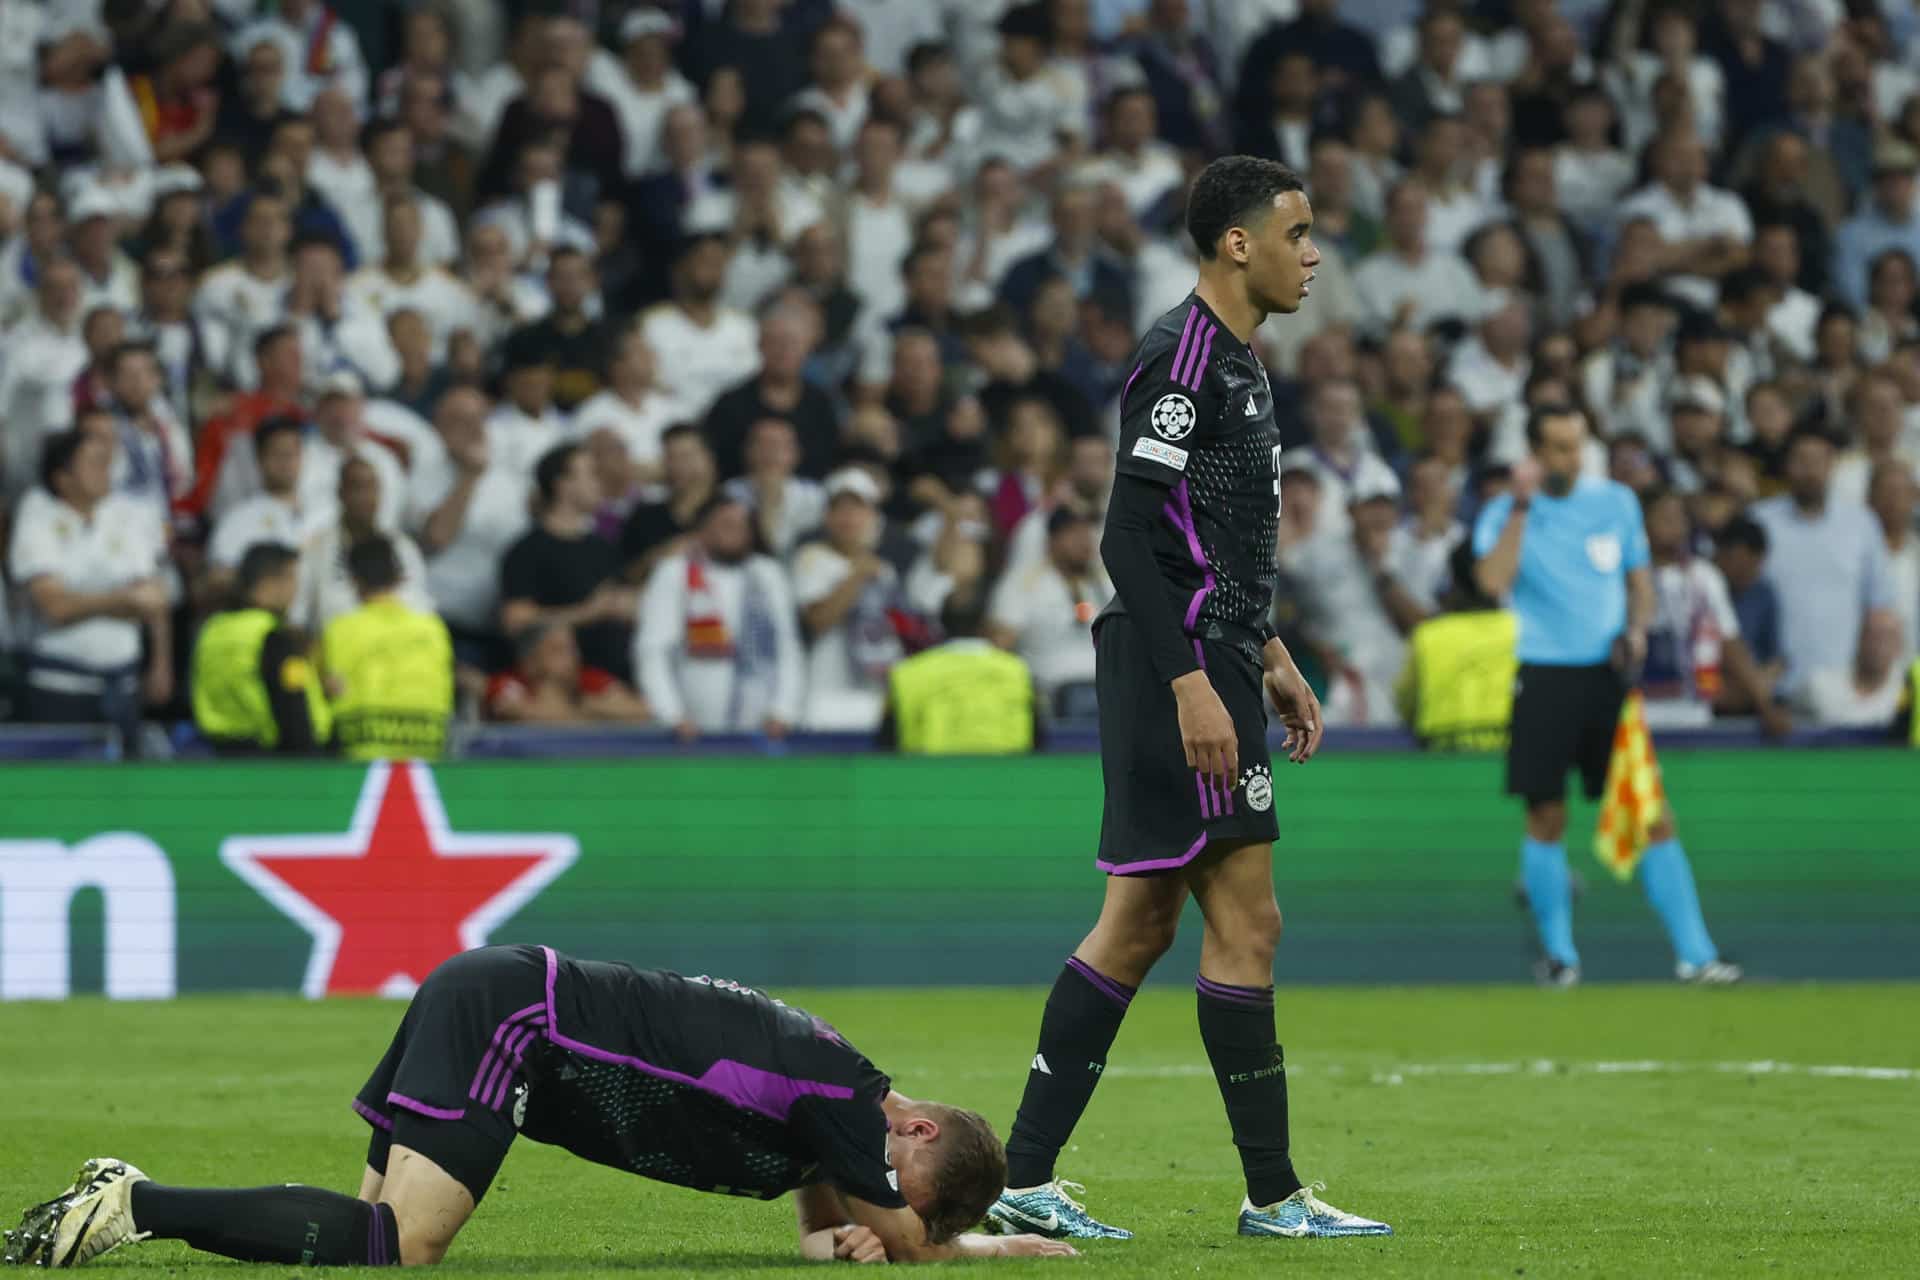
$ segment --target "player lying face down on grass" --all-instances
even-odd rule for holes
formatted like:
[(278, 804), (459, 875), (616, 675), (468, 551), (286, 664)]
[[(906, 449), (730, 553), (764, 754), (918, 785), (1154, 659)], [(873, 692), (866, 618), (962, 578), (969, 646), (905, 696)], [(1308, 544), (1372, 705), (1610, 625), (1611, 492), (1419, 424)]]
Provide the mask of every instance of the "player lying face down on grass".
[(990, 1125), (971, 1111), (902, 1097), (882, 1073), (825, 1021), (736, 983), (573, 959), (545, 947), (515, 946), (471, 950), (442, 963), (415, 994), (388, 1049), (351, 1105), (374, 1129), (358, 1198), (298, 1184), (226, 1191), (167, 1187), (117, 1158), (89, 1160), (68, 1192), (29, 1211), (5, 1240), (6, 1263), (76, 1266), (131, 1240), (170, 1239), (234, 1259), (293, 1265), (414, 1265), (438, 1262), (481, 1201), (516, 1135), (559, 1146), (588, 1160), (693, 1189), (766, 1200), (795, 1192), (802, 1254), (815, 1260), (926, 1261), (975, 1256), (1064, 1256), (1071, 1248), (1036, 1238), (967, 1236), (1004, 1185), (1005, 1155)]

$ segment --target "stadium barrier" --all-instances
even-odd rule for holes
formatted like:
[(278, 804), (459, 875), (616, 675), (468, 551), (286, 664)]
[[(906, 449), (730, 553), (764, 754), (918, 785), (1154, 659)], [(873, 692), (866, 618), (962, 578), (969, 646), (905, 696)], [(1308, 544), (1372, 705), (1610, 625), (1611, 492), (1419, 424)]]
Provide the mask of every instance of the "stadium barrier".
[[(1094, 917), (1100, 774), (1092, 756), (1056, 753), (1009, 760), (909, 760), (877, 755), (658, 758), (642, 761), (463, 761), (431, 767), (236, 762), (129, 765), (10, 763), (0, 774), (0, 998), (55, 998), (88, 990), (135, 998), (215, 990), (404, 991), (453, 950), (485, 941), (543, 941), (581, 953), (781, 985), (1043, 983)], [(1519, 814), (1500, 793), (1499, 759), (1351, 752), (1276, 773), (1282, 833), (1275, 869), (1288, 922), (1281, 981), (1477, 981), (1524, 977), (1530, 932), (1512, 894)], [(1720, 945), (1761, 972), (1786, 977), (1920, 977), (1920, 762), (1908, 751), (1872, 748), (1810, 752), (1667, 750), (1666, 779)], [(1578, 918), (1590, 977), (1658, 978), (1671, 960), (1635, 888), (1615, 884), (1591, 856), (1591, 809), (1577, 805), (1568, 846), (1587, 883)], [(1193, 921), (1161, 974), (1185, 982), (1198, 948)]]

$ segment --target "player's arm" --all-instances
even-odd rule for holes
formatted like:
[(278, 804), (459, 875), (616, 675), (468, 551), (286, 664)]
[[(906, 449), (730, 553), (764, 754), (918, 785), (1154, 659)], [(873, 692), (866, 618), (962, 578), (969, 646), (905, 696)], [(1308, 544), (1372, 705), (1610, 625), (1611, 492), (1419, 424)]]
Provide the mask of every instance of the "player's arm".
[(1324, 716), (1318, 700), (1306, 678), (1298, 669), (1285, 644), (1277, 635), (1271, 635), (1263, 644), (1261, 653), (1264, 670), (1263, 681), (1269, 699), (1288, 731), (1287, 746), (1289, 759), (1296, 763), (1305, 763), (1317, 752), (1324, 732)]
[[(1530, 498), (1516, 495), (1506, 512), (1504, 522), (1489, 547), (1479, 554), (1474, 564), (1475, 583), (1483, 593), (1496, 600), (1504, 599), (1511, 590), (1518, 574)], [(1483, 519), (1483, 527), (1492, 518), (1497, 518), (1495, 511), (1489, 511)]]
[(1645, 658), (1647, 646), (1647, 634), (1656, 613), (1657, 600), (1650, 567), (1644, 564), (1630, 570), (1627, 575), (1628, 597), (1628, 619), (1624, 638), (1628, 668), (1636, 675)]
[(924, 1222), (911, 1208), (885, 1208), (848, 1195), (844, 1199), (853, 1225), (871, 1231), (885, 1250), (886, 1261), (902, 1263), (950, 1261), (963, 1258), (1075, 1256), (1076, 1251), (1062, 1242), (1029, 1235), (998, 1237), (962, 1234), (945, 1243), (935, 1243), (928, 1239)]

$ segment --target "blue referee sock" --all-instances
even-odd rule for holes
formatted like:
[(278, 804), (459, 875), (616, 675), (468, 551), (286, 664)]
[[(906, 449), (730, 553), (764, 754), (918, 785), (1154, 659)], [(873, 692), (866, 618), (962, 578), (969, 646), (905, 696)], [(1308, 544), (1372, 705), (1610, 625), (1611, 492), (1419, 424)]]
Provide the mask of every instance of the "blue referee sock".
[(1639, 875), (1646, 896), (1665, 926), (1677, 957), (1684, 963), (1697, 966), (1711, 963), (1719, 957), (1703, 918), (1689, 861), (1678, 839), (1670, 838), (1646, 848), (1639, 866)]
[(1578, 967), (1579, 959), (1572, 933), (1571, 879), (1563, 843), (1538, 841), (1529, 836), (1522, 841), (1522, 875), (1530, 908), (1544, 949), (1551, 958), (1563, 964)]

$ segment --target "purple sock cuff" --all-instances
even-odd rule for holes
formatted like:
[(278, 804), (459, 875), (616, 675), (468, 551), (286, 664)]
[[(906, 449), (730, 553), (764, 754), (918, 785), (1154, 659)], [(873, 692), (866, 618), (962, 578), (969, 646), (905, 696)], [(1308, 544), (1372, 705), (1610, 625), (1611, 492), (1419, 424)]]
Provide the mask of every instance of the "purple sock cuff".
[(1136, 988), (1122, 984), (1099, 973), (1074, 955), (1066, 960), (1066, 966), (1078, 974), (1099, 992), (1124, 1009), (1128, 1007), (1136, 992)]
[(1197, 974), (1195, 986), (1199, 996), (1250, 1008), (1272, 1008), (1274, 1004), (1274, 988), (1270, 985), (1262, 987), (1237, 986), (1215, 982)]

